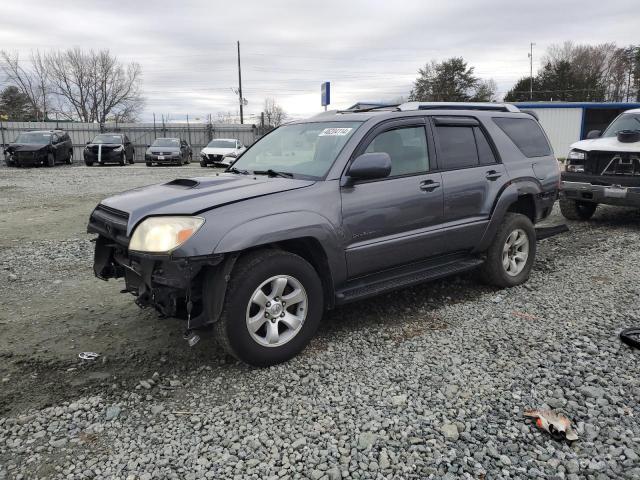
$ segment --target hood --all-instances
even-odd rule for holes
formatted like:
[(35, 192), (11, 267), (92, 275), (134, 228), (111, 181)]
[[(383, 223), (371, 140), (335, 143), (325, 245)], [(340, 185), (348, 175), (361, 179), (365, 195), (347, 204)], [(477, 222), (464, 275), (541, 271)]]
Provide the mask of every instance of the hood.
[(130, 235), (133, 228), (139, 221), (148, 216), (155, 215), (193, 215), (225, 205), (253, 198), (305, 187), (312, 185), (314, 181), (280, 178), (272, 178), (265, 176), (242, 175), (229, 173), (210, 177), (200, 177), (188, 179), (177, 179), (167, 183), (138, 188), (109, 197), (101, 202), (102, 205), (128, 213), (129, 217), (126, 235)]
[(9, 144), (6, 149), (13, 152), (22, 151), (28, 152), (33, 151), (37, 151), (45, 149), (50, 146), (47, 144)]
[(236, 150), (235, 148), (220, 148), (206, 147), (201, 150), (201, 152), (206, 154), (223, 155), (233, 152), (237, 151)]
[(574, 143), (570, 147), (570, 149), (577, 149), (589, 152), (590, 151), (628, 152), (640, 152), (640, 142), (625, 143), (618, 141), (617, 137), (605, 137), (589, 140), (584, 140)]

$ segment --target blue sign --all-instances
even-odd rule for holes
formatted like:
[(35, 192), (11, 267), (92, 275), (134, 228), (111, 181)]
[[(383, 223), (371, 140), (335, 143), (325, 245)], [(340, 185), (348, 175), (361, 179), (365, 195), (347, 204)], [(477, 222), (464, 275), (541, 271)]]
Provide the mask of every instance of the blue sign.
[(321, 84), (321, 104), (322, 106), (326, 106), (330, 104), (330, 82), (325, 82)]

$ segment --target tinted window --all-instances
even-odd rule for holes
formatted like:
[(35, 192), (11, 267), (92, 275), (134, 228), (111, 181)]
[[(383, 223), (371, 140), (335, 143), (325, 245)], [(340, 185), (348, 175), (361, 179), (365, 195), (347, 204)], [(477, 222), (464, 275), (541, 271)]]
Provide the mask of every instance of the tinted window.
[(376, 136), (366, 149), (366, 152), (385, 152), (391, 157), (392, 167), (390, 175), (394, 176), (421, 173), (426, 172), (429, 168), (425, 131), (423, 126), (396, 129), (384, 132)]
[(493, 152), (483, 131), (479, 127), (474, 127), (474, 131), (478, 152), (479, 160), (480, 164), (486, 164), (497, 163)]
[(538, 123), (532, 119), (520, 118), (502, 118), (493, 118), (494, 121), (514, 143), (525, 156), (529, 158), (550, 155), (551, 151), (547, 140)]
[(479, 162), (474, 135), (473, 127), (463, 126), (436, 126), (436, 131), (440, 148), (438, 157), (442, 164), (442, 168), (449, 169), (478, 166)]
[(94, 138), (92, 143), (97, 144), (122, 144), (122, 136), (119, 134), (99, 134)]

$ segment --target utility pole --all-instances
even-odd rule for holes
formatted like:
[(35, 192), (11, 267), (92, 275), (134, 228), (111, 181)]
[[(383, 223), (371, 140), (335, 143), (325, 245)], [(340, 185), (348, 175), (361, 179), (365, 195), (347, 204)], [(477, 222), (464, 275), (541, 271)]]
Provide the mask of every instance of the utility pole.
[(243, 124), (243, 101), (244, 101), (242, 93), (241, 67), (240, 54), (240, 44), (237, 40), (237, 52), (238, 68), (239, 94), (240, 121), (241, 124)]
[(533, 98), (533, 48), (536, 44), (532, 42), (531, 44), (530, 42), (530, 53), (528, 54), (530, 61), (530, 100), (534, 99)]

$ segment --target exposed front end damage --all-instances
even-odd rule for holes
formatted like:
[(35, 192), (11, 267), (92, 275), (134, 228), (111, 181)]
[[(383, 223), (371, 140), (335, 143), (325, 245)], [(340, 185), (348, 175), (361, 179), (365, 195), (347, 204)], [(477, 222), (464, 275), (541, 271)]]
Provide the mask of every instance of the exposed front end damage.
[[(209, 269), (217, 270), (230, 262), (222, 255), (213, 255), (183, 258), (176, 258), (169, 254), (158, 255), (132, 252), (128, 250), (129, 239), (126, 234), (128, 214), (100, 205), (93, 212), (87, 229), (88, 233), (96, 233), (94, 261), (94, 272), (97, 277), (106, 281), (112, 278), (125, 278), (125, 287), (122, 292), (128, 292), (136, 296), (136, 304), (142, 308), (152, 307), (164, 316), (188, 319), (187, 330), (203, 327), (217, 317), (204, 304), (202, 294), (205, 282), (209, 276), (205, 275)], [(222, 291), (217, 297), (225, 295), (222, 287)], [(215, 280), (218, 275), (214, 272), (212, 276)]]

